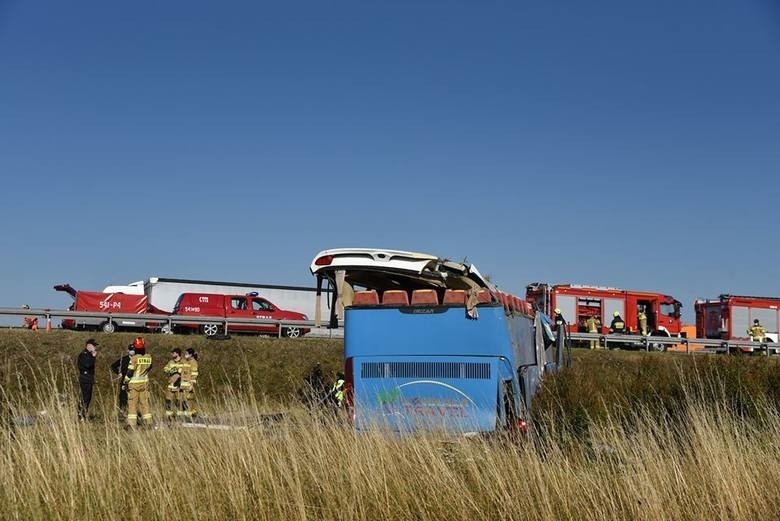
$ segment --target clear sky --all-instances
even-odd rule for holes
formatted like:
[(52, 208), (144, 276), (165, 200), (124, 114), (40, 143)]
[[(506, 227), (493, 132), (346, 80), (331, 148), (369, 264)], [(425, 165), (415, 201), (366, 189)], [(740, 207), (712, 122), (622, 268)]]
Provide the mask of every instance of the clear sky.
[(50, 288), (63, 281), (83, 290), (159, 276), (287, 284), (314, 284), (307, 267), (316, 252), (329, 247), (362, 246), (417, 250), (461, 260), (465, 255), (505, 290), (520, 293), (532, 281), (587, 283), (663, 291), (683, 300), (690, 321), (693, 299), (728, 292), (780, 296), (778, 228), (780, 183), (780, 4), (770, 0), (548, 2), (396, 0), (286, 2), (140, 1), (135, 2), (0, 0), (0, 215), (3, 243), (0, 264), (0, 306), (68, 306), (70, 298)]

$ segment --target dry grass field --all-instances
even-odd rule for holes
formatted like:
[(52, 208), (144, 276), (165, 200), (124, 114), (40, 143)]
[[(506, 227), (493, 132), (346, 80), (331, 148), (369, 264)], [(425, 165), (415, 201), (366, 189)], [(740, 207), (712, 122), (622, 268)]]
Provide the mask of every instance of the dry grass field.
[[(114, 421), (109, 383), (101, 381), (95, 421), (80, 425), (75, 420), (72, 360), (86, 336), (69, 333), (0, 332), (3, 392), (17, 416), (39, 411), (32, 426), (0, 427), (0, 519), (343, 519), (347, 520), (604, 519), (780, 519), (780, 410), (778, 406), (779, 364), (768, 360), (658, 354), (576, 352), (573, 368), (548, 380), (536, 404), (536, 429), (530, 437), (454, 438), (436, 434), (405, 436), (353, 433), (338, 414), (310, 411), (292, 398), (302, 377), (317, 359), (329, 373), (340, 365), (339, 342), (238, 338), (218, 343), (193, 337), (149, 337), (154, 355), (162, 357), (173, 343), (195, 342), (202, 353), (202, 374), (207, 375), (199, 405), (205, 416), (233, 428), (226, 430), (160, 423), (154, 429), (126, 432)], [(107, 359), (118, 353), (132, 336), (108, 335), (100, 338)]]

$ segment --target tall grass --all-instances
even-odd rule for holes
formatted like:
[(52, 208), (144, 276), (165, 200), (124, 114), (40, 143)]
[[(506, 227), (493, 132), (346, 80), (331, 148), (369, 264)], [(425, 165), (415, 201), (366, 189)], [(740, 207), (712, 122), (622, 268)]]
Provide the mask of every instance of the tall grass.
[[(24, 400), (45, 412), (33, 426), (0, 429), (3, 447), (0, 462), (0, 516), (4, 519), (368, 519), (373, 520), (604, 519), (777, 519), (780, 515), (780, 497), (775, 490), (780, 479), (780, 412), (772, 400), (757, 400), (753, 416), (746, 418), (729, 406), (726, 395), (715, 401), (692, 387), (686, 399), (678, 404), (674, 415), (658, 415), (652, 399), (633, 409), (611, 410), (593, 419), (586, 432), (571, 432), (550, 416), (530, 438), (453, 438), (434, 434), (400, 437), (381, 433), (359, 434), (349, 429), (343, 417), (325, 412), (312, 413), (301, 406), (281, 406), (261, 401), (243, 387), (227, 389), (203, 399), (199, 405), (206, 416), (233, 427), (230, 431), (160, 424), (154, 429), (127, 432), (109, 418), (114, 414), (108, 401), (99, 402), (105, 421), (77, 424), (72, 403), (61, 402), (56, 393), (35, 392)], [(55, 388), (60, 377), (52, 374), (35, 389)], [(283, 416), (264, 422), (258, 420), (281, 410)], [(710, 388), (724, 390), (716, 380)]]

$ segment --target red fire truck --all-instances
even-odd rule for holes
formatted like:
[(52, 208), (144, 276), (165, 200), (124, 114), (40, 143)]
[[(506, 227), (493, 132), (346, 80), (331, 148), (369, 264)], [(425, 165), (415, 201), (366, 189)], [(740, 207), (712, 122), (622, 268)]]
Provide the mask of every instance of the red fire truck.
[[(695, 303), (697, 337), (710, 339), (733, 340), (751, 340), (747, 329), (752, 326), (754, 319), (758, 319), (760, 323), (766, 330), (765, 342), (777, 344), (780, 321), (780, 298), (744, 296), (721, 294), (718, 299), (698, 300)], [(741, 345), (740, 350), (751, 353), (755, 348)], [(780, 346), (777, 347), (771, 350), (780, 351)]]
[[(625, 290), (614, 288), (567, 284), (557, 285), (534, 283), (526, 287), (526, 299), (539, 310), (551, 316), (556, 308), (560, 309), (563, 316), (570, 324), (573, 331), (586, 332), (585, 322), (591, 315), (600, 320), (602, 334), (607, 334), (615, 311), (619, 312), (623, 319), (630, 334), (640, 334), (637, 315), (642, 308), (647, 316), (649, 333), (654, 336), (681, 337), (681, 303), (671, 296), (652, 292)], [(663, 350), (672, 345), (659, 344), (650, 346), (656, 350)]]

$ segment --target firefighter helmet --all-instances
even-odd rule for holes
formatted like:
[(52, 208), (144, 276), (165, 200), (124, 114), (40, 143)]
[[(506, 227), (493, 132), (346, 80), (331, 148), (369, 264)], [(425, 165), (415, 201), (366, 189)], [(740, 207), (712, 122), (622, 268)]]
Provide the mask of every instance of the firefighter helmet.
[(555, 308), (554, 311), (554, 313), (560, 315), (561, 313), (561, 312), (560, 308)]
[(143, 338), (141, 337), (137, 337), (133, 342), (132, 346), (133, 346), (137, 353), (138, 352), (143, 352), (145, 349), (145, 342)]
[(620, 314), (619, 311), (614, 311), (613, 316), (617, 317), (621, 315)]
[(753, 322), (755, 324), (759, 324), (759, 319), (754, 319)]

